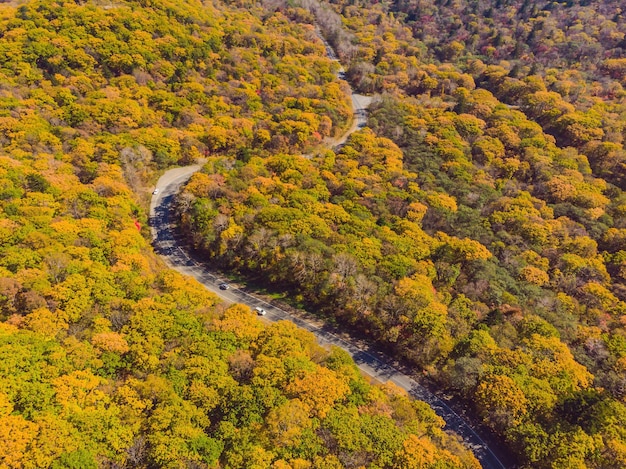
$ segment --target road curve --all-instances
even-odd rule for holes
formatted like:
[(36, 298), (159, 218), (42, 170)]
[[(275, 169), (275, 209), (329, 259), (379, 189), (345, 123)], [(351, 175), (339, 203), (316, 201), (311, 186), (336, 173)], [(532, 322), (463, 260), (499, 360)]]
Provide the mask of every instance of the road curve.
[(472, 450), (484, 469), (505, 469), (504, 465), (473, 429), (442, 400), (423, 387), (409, 376), (399, 371), (389, 364), (390, 360), (381, 353), (373, 349), (366, 350), (333, 334), (328, 328), (314, 325), (266, 302), (254, 295), (235, 288), (223, 291), (218, 286), (226, 280), (190, 257), (180, 243), (175, 228), (174, 200), (181, 187), (201, 166), (195, 165), (168, 170), (158, 181), (158, 193), (153, 195), (150, 207), (150, 222), (154, 249), (170, 267), (185, 275), (193, 277), (211, 291), (228, 302), (244, 304), (252, 308), (260, 306), (267, 310), (266, 318), (271, 321), (287, 320), (313, 333), (321, 344), (339, 346), (348, 352), (362, 371), (368, 375), (382, 382), (390, 381), (407, 391), (412, 396), (429, 404), (439, 416), (445, 420), (446, 428), (460, 435), (465, 443)]
[[(350, 93), (353, 116), (352, 125), (339, 137), (325, 139), (324, 143), (329, 147), (338, 150), (345, 145), (350, 135), (357, 130), (364, 127), (367, 122), (367, 110), (372, 101), (373, 97), (355, 93), (349, 83)], [(321, 41), (325, 48), (327, 57), (332, 61), (339, 62), (339, 59), (331, 45), (326, 40), (323, 36), (319, 27), (316, 27), (315, 32), (317, 36)], [(337, 78), (345, 80), (345, 70), (341, 64), (337, 72)]]

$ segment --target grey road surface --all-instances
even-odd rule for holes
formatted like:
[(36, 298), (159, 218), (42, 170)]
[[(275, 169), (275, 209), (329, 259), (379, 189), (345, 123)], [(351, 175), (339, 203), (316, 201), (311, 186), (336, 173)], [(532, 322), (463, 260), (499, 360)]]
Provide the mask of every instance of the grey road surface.
[[(367, 110), (372, 101), (372, 97), (356, 93), (350, 86), (351, 101), (353, 114), (353, 119), (351, 127), (339, 137), (326, 139), (325, 144), (335, 150), (341, 149), (345, 144), (350, 135), (358, 129), (365, 127), (367, 122)], [(327, 57), (334, 61), (339, 61), (338, 57), (330, 44), (326, 40), (321, 33), (320, 29), (316, 27), (316, 34), (324, 45)], [(345, 69), (341, 65), (337, 72), (337, 78), (345, 78)]]
[(350, 353), (360, 369), (368, 375), (382, 382), (390, 381), (404, 389), (412, 396), (429, 404), (446, 423), (446, 428), (460, 435), (465, 443), (474, 453), (485, 469), (504, 469), (505, 467), (488, 446), (470, 426), (442, 400), (423, 387), (409, 376), (399, 371), (389, 364), (389, 360), (380, 353), (373, 350), (364, 350), (348, 340), (340, 338), (325, 327), (319, 327), (300, 318), (291, 316), (288, 312), (266, 302), (254, 295), (233, 287), (228, 290), (221, 290), (218, 285), (228, 281), (211, 270), (208, 266), (200, 264), (189, 256), (178, 240), (175, 228), (174, 199), (183, 184), (199, 169), (200, 165), (171, 169), (158, 180), (158, 193), (153, 195), (150, 208), (150, 220), (154, 249), (170, 267), (185, 275), (193, 277), (207, 288), (227, 302), (245, 304), (253, 309), (258, 306), (268, 311), (265, 317), (269, 321), (287, 320), (313, 333), (321, 344), (338, 346)]
[[(382, 382), (390, 381), (404, 389), (412, 396), (429, 404), (446, 423), (446, 428), (460, 435), (464, 442), (472, 451), (485, 469), (502, 469), (506, 467), (472, 428), (442, 400), (433, 394), (410, 377), (394, 368), (383, 354), (374, 350), (364, 350), (348, 340), (342, 339), (324, 327), (319, 327), (270, 304), (251, 294), (236, 288), (221, 290), (218, 285), (228, 282), (207, 267), (197, 262), (189, 256), (177, 239), (175, 227), (174, 199), (180, 188), (201, 166), (195, 165), (169, 170), (160, 178), (157, 185), (158, 191), (152, 198), (150, 208), (150, 221), (154, 248), (170, 267), (185, 275), (192, 276), (207, 288), (227, 302), (244, 304), (252, 308), (261, 307), (267, 311), (265, 318), (271, 321), (287, 320), (313, 333), (321, 344), (338, 346), (349, 352), (362, 372)], [(371, 102), (371, 97), (357, 94), (351, 91), (352, 106), (355, 118), (351, 127), (341, 137), (326, 143), (335, 149), (342, 148), (350, 134), (366, 125), (367, 117), (367, 108)], [(337, 61), (336, 53), (317, 31), (324, 44), (329, 58)], [(341, 67), (339, 73), (344, 72)]]

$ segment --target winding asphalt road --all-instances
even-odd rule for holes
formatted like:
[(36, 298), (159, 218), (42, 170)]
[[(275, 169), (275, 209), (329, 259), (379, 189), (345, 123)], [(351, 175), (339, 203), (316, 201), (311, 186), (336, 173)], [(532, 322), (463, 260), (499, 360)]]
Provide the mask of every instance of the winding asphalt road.
[[(341, 347), (351, 355), (361, 371), (381, 382), (392, 382), (405, 390), (412, 396), (429, 404), (446, 423), (446, 428), (460, 435), (464, 442), (472, 451), (485, 469), (506, 469), (506, 467), (467, 422), (444, 402), (413, 379), (392, 366), (388, 357), (372, 348), (367, 350), (337, 336), (326, 327), (319, 327), (266, 302), (254, 295), (237, 288), (222, 291), (218, 286), (226, 281), (205, 265), (199, 263), (190, 257), (182, 246), (175, 229), (174, 200), (182, 185), (188, 181), (192, 174), (201, 169), (201, 164), (169, 170), (160, 178), (157, 185), (158, 191), (152, 198), (150, 208), (150, 222), (154, 249), (163, 258), (167, 265), (181, 273), (193, 277), (211, 291), (227, 302), (245, 304), (253, 309), (258, 306), (266, 310), (266, 318), (271, 321), (287, 320), (313, 333), (321, 344)], [(335, 148), (343, 146), (349, 135), (357, 129), (363, 127), (366, 121), (366, 109), (372, 98), (352, 93), (352, 101), (355, 118), (352, 127), (331, 145)], [(326, 44), (328, 52), (333, 50)]]

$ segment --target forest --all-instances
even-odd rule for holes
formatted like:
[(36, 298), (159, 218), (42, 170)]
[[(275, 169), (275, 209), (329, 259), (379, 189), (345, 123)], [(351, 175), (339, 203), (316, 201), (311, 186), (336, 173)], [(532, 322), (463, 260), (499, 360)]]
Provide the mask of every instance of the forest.
[[(15, 468), (435, 468), (480, 467), (477, 461), (431, 410), (393, 386), (368, 383), (344, 351), (319, 347), (312, 336), (287, 323), (263, 324), (243, 305), (226, 306), (196, 282), (167, 269), (151, 249), (146, 207), (160, 170), (205, 159), (206, 163), (176, 200), (180, 223), (190, 247), (214, 266), (288, 297), (292, 304), (318, 312), (328, 323), (362, 334), (460, 402), (476, 424), (489, 428), (521, 468), (612, 468), (626, 466), (626, 106), (626, 27), (619, 1), (418, 0), (389, 2), (297, 0), (293, 1), (29, 0), (0, 4), (0, 439), (0, 467)], [(335, 152), (326, 145), (351, 126), (350, 82), (353, 89), (374, 97), (366, 126)], [(333, 45), (345, 70), (345, 80), (336, 77), (340, 64), (327, 58), (315, 28)]]
[(146, 206), (159, 171), (174, 164), (184, 165), (204, 155), (232, 154), (245, 161), (251, 148), (264, 146), (268, 152), (300, 152), (341, 131), (350, 122), (350, 108), (344, 85), (335, 79), (337, 64), (327, 60), (306, 10), (275, 11), (218, 3), (159, 1), (71, 2), (38, 0), (0, 6), (0, 468), (58, 469), (189, 468), (290, 469), (360, 467), (383, 468), (478, 468), (480, 464), (456, 436), (443, 430), (444, 423), (427, 404), (409, 398), (399, 387), (369, 383), (345, 351), (320, 347), (312, 335), (287, 322), (264, 324), (244, 305), (224, 305), (200, 284), (165, 267), (151, 249)]
[(436, 387), (460, 398), (476, 420), (492, 430), (510, 450), (519, 466), (538, 468), (610, 468), (626, 466), (626, 178), (626, 91), (626, 24), (618, 1), (542, 2), (533, 0), (462, 2), (420, 0), (388, 2), (300, 0), (296, 14), (291, 3), (266, 2), (265, 9), (283, 12), (296, 24), (316, 24), (336, 50), (354, 89), (374, 96), (366, 128), (354, 134), (341, 150), (313, 149), (297, 154), (257, 144), (246, 156), (230, 150), (211, 153), (203, 170), (192, 178), (178, 201), (181, 224), (191, 246), (215, 265), (278, 292), (286, 292), (293, 303), (320, 313), (327, 321), (363, 334), (429, 377)]

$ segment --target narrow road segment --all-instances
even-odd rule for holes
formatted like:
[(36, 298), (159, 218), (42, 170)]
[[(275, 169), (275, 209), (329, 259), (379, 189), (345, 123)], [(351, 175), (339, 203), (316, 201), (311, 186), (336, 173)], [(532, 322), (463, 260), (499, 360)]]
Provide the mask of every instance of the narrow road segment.
[(208, 289), (227, 302), (245, 304), (251, 308), (260, 307), (266, 310), (265, 318), (270, 321), (288, 320), (300, 327), (313, 333), (321, 344), (328, 346), (334, 345), (342, 348), (350, 354), (362, 372), (381, 382), (391, 382), (404, 389), (412, 396), (429, 404), (446, 423), (446, 428), (460, 435), (464, 442), (472, 451), (485, 469), (506, 469), (506, 467), (467, 422), (444, 402), (412, 378), (393, 367), (390, 360), (381, 353), (373, 348), (364, 349), (349, 340), (339, 337), (326, 327), (321, 327), (294, 316), (252, 294), (233, 287), (226, 290), (219, 289), (220, 284), (227, 283), (227, 279), (221, 277), (208, 266), (197, 262), (188, 254), (177, 235), (174, 200), (181, 187), (201, 166), (195, 165), (169, 170), (160, 178), (157, 185), (158, 191), (152, 197), (150, 208), (150, 223), (154, 249), (164, 260), (168, 266), (185, 275), (193, 277)]

